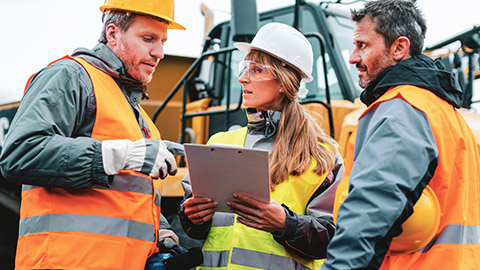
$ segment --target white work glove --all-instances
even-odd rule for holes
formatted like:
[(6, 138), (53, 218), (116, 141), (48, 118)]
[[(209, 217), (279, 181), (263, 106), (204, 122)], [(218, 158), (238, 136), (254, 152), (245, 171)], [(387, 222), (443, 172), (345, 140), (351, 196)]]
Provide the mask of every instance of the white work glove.
[(175, 158), (168, 150), (162, 140), (158, 139), (142, 139), (133, 142), (127, 139), (122, 140), (108, 140), (102, 141), (102, 159), (105, 171), (107, 175), (116, 175), (120, 170), (129, 169), (140, 172), (155, 178), (159, 177), (163, 179), (167, 176), (167, 173), (174, 176), (177, 172), (177, 168)]

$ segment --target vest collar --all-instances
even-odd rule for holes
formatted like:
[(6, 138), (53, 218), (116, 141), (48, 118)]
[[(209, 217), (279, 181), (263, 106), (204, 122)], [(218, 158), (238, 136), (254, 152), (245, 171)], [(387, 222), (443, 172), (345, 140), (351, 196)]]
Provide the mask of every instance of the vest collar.
[[(86, 60), (87, 62), (106, 73), (114, 78), (117, 83), (124, 91), (129, 92), (138, 92), (145, 93), (147, 90), (147, 86), (130, 76), (127, 71), (122, 62), (104, 43), (99, 43), (91, 50), (84, 48), (80, 48), (74, 51), (75, 52), (71, 55), (75, 57), (80, 57)], [(145, 95), (142, 96), (146, 97)]]
[(434, 60), (425, 55), (420, 54), (402, 61), (395, 65), (388, 67), (379, 74), (367, 87), (361, 94), (361, 98), (362, 102), (369, 106), (389, 90), (390, 88), (401, 85), (413, 85), (427, 90), (432, 92), (455, 107), (459, 108), (462, 101), (462, 91), (458, 82), (452, 73), (447, 71), (440, 59)]

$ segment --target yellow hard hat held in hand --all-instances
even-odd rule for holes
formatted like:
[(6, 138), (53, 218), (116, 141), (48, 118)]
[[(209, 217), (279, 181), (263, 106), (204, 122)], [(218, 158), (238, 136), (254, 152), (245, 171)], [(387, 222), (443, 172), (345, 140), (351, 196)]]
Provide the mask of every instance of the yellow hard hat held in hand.
[(121, 10), (130, 11), (134, 13), (137, 13), (149, 15), (164, 19), (170, 23), (168, 27), (170, 29), (176, 29), (185, 30), (185, 27), (175, 22), (174, 17), (174, 0), (105, 0), (104, 5), (101, 6), (100, 9), (103, 13), (106, 10)]

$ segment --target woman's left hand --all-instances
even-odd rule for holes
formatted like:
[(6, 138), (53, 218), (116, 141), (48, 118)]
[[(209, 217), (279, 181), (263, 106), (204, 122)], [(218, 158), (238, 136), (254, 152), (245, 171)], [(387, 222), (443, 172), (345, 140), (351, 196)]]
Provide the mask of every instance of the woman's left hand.
[(276, 232), (279, 233), (283, 231), (286, 220), (286, 216), (284, 208), (279, 203), (274, 200), (272, 200), (268, 203), (261, 202), (251, 197), (238, 193), (234, 193), (233, 197), (241, 201), (241, 202), (230, 201), (226, 203), (237, 216), (238, 214), (237, 221), (247, 226), (260, 230), (272, 233)]

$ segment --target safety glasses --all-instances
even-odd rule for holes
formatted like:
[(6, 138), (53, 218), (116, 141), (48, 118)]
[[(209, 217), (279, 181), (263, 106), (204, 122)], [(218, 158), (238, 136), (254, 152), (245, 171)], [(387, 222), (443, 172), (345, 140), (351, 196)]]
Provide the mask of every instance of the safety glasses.
[(244, 61), (239, 62), (238, 77), (245, 76), (250, 80), (253, 81), (257, 81), (272, 80), (276, 79), (276, 77), (275, 72), (274, 72), (272, 67), (268, 65), (264, 65), (253, 61), (244, 60)]

